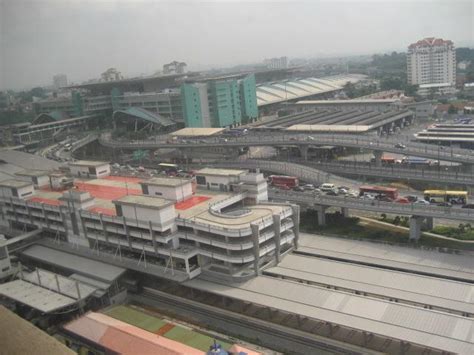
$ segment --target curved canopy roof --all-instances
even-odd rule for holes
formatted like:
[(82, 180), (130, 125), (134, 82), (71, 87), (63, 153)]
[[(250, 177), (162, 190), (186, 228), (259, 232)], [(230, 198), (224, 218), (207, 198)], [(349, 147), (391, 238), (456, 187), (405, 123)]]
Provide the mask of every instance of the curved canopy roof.
[(158, 125), (163, 126), (170, 126), (175, 124), (175, 122), (168, 118), (141, 108), (135, 107), (129, 107), (122, 110), (118, 110), (114, 111), (113, 116), (114, 119), (119, 117), (132, 118), (138, 118)]

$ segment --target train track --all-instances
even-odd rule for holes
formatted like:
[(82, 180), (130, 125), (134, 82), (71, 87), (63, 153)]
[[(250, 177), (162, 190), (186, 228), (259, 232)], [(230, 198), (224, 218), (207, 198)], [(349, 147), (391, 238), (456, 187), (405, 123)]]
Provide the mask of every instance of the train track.
[(208, 323), (224, 331), (229, 334), (234, 329), (241, 330), (230, 335), (241, 338), (246, 337), (250, 341), (259, 341), (263, 346), (287, 353), (298, 354), (307, 354), (317, 352), (322, 354), (326, 353), (337, 354), (381, 354), (375, 351), (323, 337), (244, 315), (236, 313), (212, 306), (173, 295), (152, 288), (144, 287), (141, 294), (132, 296), (132, 300), (169, 311), (175, 309), (189, 317), (200, 320), (200, 323)]

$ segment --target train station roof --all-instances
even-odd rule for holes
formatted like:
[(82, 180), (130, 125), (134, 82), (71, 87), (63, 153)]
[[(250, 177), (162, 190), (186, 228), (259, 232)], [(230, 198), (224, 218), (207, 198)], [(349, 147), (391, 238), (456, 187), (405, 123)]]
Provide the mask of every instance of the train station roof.
[(129, 108), (114, 111), (113, 116), (115, 118), (119, 117), (132, 118), (136, 119), (137, 118), (157, 125), (162, 126), (170, 126), (175, 125), (175, 122), (168, 118), (158, 114), (139, 107), (127, 107)]
[(191, 127), (187, 127), (171, 133), (171, 136), (184, 137), (202, 137), (216, 135), (224, 131), (226, 129), (224, 128), (200, 128), (202, 127), (195, 128)]

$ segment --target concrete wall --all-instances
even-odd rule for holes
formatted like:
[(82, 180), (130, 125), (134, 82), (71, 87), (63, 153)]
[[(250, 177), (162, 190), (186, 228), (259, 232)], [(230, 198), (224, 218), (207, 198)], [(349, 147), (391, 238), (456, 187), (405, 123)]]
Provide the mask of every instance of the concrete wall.
[(176, 213), (173, 205), (163, 208), (159, 210), (158, 209), (148, 208), (141, 206), (121, 205), (123, 214), (127, 218), (133, 219), (137, 219), (140, 221), (150, 221), (163, 224), (163, 226), (167, 228), (172, 226), (175, 222)]
[(175, 201), (181, 201), (188, 198), (192, 196), (192, 186), (191, 182), (183, 185), (175, 187), (161, 186), (148, 185), (148, 195), (155, 196), (163, 197), (163, 198)]
[(87, 166), (70, 166), (71, 174), (75, 177), (79, 177), (98, 178), (105, 177), (110, 175), (110, 164), (107, 163), (102, 165), (94, 167), (95, 171), (95, 173), (93, 173), (89, 172), (89, 167)]

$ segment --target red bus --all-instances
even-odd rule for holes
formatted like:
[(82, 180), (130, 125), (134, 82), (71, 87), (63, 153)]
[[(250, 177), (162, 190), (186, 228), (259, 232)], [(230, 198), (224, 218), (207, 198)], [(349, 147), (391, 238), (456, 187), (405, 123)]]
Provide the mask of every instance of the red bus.
[(365, 194), (373, 194), (379, 196), (385, 196), (389, 198), (394, 200), (398, 198), (398, 190), (399, 189), (380, 186), (360, 186), (359, 189), (359, 195), (362, 196)]
[(273, 186), (285, 186), (291, 188), (298, 186), (299, 182), (297, 177), (291, 176), (272, 175), (268, 177), (270, 182)]

